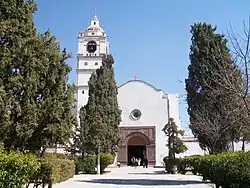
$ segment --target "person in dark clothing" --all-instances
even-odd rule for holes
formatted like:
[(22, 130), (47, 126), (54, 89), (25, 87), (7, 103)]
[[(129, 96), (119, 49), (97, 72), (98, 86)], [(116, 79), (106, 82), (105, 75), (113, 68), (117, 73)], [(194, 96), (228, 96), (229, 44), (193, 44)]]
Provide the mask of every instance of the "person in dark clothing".
[(143, 168), (148, 168), (148, 160), (146, 156), (145, 155), (143, 162)]
[(132, 165), (134, 168), (135, 164), (135, 157), (132, 157), (131, 160)]

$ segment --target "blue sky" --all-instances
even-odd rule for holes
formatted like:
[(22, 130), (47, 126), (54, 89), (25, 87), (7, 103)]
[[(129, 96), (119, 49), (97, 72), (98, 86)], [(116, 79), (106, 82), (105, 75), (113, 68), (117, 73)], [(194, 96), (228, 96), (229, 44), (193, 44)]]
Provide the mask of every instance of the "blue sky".
[(212, 0), (208, 1), (194, 0), (132, 0), (73, 0), (69, 1), (63, 0), (36, 0), (38, 7), (38, 11), (35, 15), (35, 20), (38, 31), (43, 32), (50, 29), (60, 43), (62, 48), (66, 47), (68, 51), (72, 53), (74, 58), (69, 61), (73, 69), (70, 77), (70, 82), (75, 82), (76, 78), (76, 70), (77, 36), (78, 32), (84, 30), (88, 25), (94, 14), (95, 9), (101, 24), (109, 36), (109, 40), (111, 47), (111, 52), (115, 59), (115, 68), (116, 80), (119, 85), (126, 81), (134, 78), (135, 76), (152, 84), (168, 93), (178, 93), (180, 97), (180, 116), (183, 128), (188, 127), (188, 116), (186, 111), (184, 79), (187, 77), (187, 67), (189, 63), (188, 57), (190, 42), (190, 25), (196, 22), (206, 22), (217, 26), (219, 32), (226, 33), (229, 28), (230, 22), (236, 31), (241, 32), (243, 25), (243, 20), (247, 20), (250, 13), (250, 0)]

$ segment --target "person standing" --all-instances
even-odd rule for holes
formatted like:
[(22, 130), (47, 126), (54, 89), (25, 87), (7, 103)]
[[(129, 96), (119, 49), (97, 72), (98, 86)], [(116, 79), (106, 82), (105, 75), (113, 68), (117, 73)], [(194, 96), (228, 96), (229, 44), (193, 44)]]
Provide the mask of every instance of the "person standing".
[(141, 164), (141, 158), (138, 158), (138, 166), (142, 165)]
[(131, 159), (132, 167), (136, 166), (135, 165), (135, 159), (134, 155)]
[(143, 162), (143, 168), (148, 168), (148, 160), (146, 156), (145, 155)]

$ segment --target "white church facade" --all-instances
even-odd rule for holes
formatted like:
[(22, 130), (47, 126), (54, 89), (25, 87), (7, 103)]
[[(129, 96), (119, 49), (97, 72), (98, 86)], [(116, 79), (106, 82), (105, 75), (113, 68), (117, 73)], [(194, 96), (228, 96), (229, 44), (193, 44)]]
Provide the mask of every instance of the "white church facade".
[[(142, 80), (133, 79), (135, 80), (130, 80), (118, 87), (118, 103), (122, 112), (121, 118), (122, 120), (119, 126), (120, 136), (120, 141), (118, 145), (118, 152), (115, 160), (124, 165), (128, 165), (132, 156), (136, 157), (147, 156), (150, 165), (159, 166), (163, 166), (163, 158), (168, 155), (168, 150), (166, 146), (167, 142), (167, 138), (162, 130), (170, 117), (174, 118), (177, 125), (181, 130), (181, 123), (179, 115), (179, 103), (177, 94), (167, 94), (154, 86)], [(78, 113), (80, 108), (86, 104), (88, 99), (88, 82), (91, 75), (95, 70), (101, 66), (102, 56), (109, 53), (109, 45), (107, 35), (100, 25), (99, 21), (95, 15), (88, 28), (84, 31), (78, 34), (78, 45), (77, 68), (77, 105)], [(182, 138), (188, 148), (188, 151), (180, 156), (199, 154), (203, 156), (204, 152), (199, 146), (197, 141), (193, 138), (186, 135)]]

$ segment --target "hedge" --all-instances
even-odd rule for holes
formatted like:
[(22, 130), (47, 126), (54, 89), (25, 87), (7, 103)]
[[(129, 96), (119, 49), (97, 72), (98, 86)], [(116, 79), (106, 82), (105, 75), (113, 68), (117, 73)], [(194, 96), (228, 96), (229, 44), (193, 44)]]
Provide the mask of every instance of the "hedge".
[[(76, 169), (75, 170), (76, 174), (82, 173), (87, 174), (94, 174), (96, 173), (97, 159), (95, 155), (90, 155), (88, 156), (83, 156), (85, 157), (80, 156), (76, 157), (75, 158)], [(100, 156), (100, 163), (101, 173), (105, 173), (104, 172), (108, 165), (112, 164), (114, 160), (114, 156), (110, 154), (105, 153), (101, 153)]]
[(66, 158), (65, 159), (62, 157), (58, 158), (58, 155), (46, 155), (45, 157), (40, 159), (41, 167), (33, 177), (30, 182), (35, 184), (35, 188), (41, 185), (43, 186), (48, 185), (49, 188), (51, 188), (53, 184), (62, 182), (67, 180), (71, 178), (75, 175), (75, 165), (74, 161)]
[(32, 176), (37, 172), (40, 167), (40, 164), (35, 156), (30, 154), (25, 154), (13, 152), (8, 153), (1, 151), (0, 152), (0, 188), (23, 188), (23, 185), (27, 184)]
[(217, 188), (221, 187), (224, 188), (245, 188), (250, 187), (250, 152), (226, 152), (228, 153), (223, 153), (215, 155), (200, 156), (196, 156), (186, 157), (181, 160), (179, 167), (180, 172), (184, 170), (189, 170), (186, 168), (190, 168), (199, 175), (203, 176), (203, 180), (209, 180), (216, 185)]

